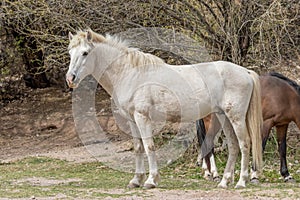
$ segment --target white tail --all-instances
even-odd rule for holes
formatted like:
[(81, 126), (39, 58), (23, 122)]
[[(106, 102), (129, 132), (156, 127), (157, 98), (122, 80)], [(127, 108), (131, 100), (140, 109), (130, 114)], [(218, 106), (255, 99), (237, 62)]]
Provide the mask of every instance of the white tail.
[(252, 146), (253, 166), (253, 170), (259, 172), (261, 171), (263, 163), (262, 146), (262, 142), (261, 129), (263, 122), (261, 103), (261, 89), (260, 85), (259, 76), (253, 71), (249, 70), (253, 79), (254, 85), (251, 98), (247, 113), (247, 118), (246, 120), (248, 132), (251, 139)]

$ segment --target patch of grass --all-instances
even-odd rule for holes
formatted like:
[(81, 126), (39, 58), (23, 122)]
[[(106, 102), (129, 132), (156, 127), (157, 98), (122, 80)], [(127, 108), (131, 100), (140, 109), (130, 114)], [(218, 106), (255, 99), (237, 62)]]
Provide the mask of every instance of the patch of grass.
[(202, 190), (207, 190), (216, 187), (217, 183), (205, 180), (202, 176), (200, 167), (195, 166), (195, 164), (185, 165), (183, 158), (181, 158), (176, 162), (169, 166), (164, 168), (160, 171), (162, 178), (160, 185), (160, 188), (174, 189), (197, 190), (201, 189)]
[[(101, 198), (109, 196), (114, 198), (136, 194), (144, 195), (142, 189), (131, 190), (125, 189), (133, 174), (113, 170), (98, 162), (88, 163), (70, 163), (66, 161), (42, 157), (31, 157), (16, 162), (0, 165), (1, 176), (0, 177), (0, 197), (11, 198), (29, 198), (33, 196), (38, 197), (55, 197), (58, 195), (68, 198)], [(205, 181), (200, 175), (200, 167), (191, 166), (185, 170), (181, 169), (180, 160), (176, 163), (161, 170), (161, 180), (159, 188), (164, 189), (207, 190), (211, 188), (215, 188), (216, 183)]]
[[(0, 197), (15, 198), (37, 196), (54, 196), (58, 194), (62, 194), (69, 197), (102, 196), (107, 196), (108, 194), (97, 192), (98, 188), (104, 190), (114, 188), (124, 188), (132, 176), (128, 173), (124, 173), (110, 169), (99, 163), (92, 163), (74, 164), (59, 160), (39, 157), (37, 158), (27, 158), (18, 162), (7, 164), (1, 164), (0, 167), (1, 174), (0, 181)], [(59, 184), (51, 184), (51, 180), (60, 180)], [(50, 180), (50, 184), (43, 185), (43, 181)], [(33, 178), (41, 181), (37, 181), (31, 182), (29, 178)], [(64, 182), (63, 180), (67, 180), (70, 179), (76, 181), (68, 181)]]
[[(16, 162), (0, 165), (1, 176), (0, 177), (0, 197), (11, 198), (29, 198), (33, 196), (38, 197), (56, 197), (57, 194), (67, 198), (101, 198), (109, 196), (114, 198), (136, 194), (144, 195), (142, 189), (131, 190), (127, 190), (126, 187), (133, 174), (113, 170), (97, 162), (89, 163), (70, 163), (65, 161), (42, 157), (31, 157)], [(208, 190), (216, 187), (216, 183), (207, 181), (201, 178), (200, 168), (193, 165), (182, 170), (180, 163), (184, 159), (180, 159), (178, 162), (161, 170), (161, 180), (159, 188), (163, 189)]]
[[(133, 174), (113, 170), (98, 162), (88, 163), (72, 163), (60, 160), (42, 157), (31, 157), (15, 162), (6, 164), (4, 163), (0, 164), (0, 198), (29, 198), (33, 196), (38, 197), (54, 197), (61, 196), (64, 198), (71, 198), (92, 199), (110, 197), (115, 198), (136, 195), (145, 197), (146, 193), (142, 189), (128, 190), (126, 187)], [(239, 190), (240, 194), (245, 197), (252, 197), (256, 195), (273, 198), (281, 198), (292, 195), (293, 198), (300, 198), (300, 194), (299, 183), (284, 183), (279, 173), (279, 157), (277, 153), (276, 144), (269, 141), (264, 158), (265, 164), (263, 174), (262, 183), (258, 185), (248, 184), (246, 189)], [(202, 172), (201, 168), (195, 165), (197, 155), (185, 155), (172, 164), (160, 170), (161, 174), (161, 181), (158, 187), (162, 190), (200, 190), (204, 191), (213, 190), (217, 190), (217, 183), (205, 180), (202, 176)], [(216, 158), (219, 174), (222, 175), (227, 161), (227, 153), (226, 151), (217, 153)], [(295, 172), (300, 169), (292, 154), (288, 159), (288, 163), (295, 163), (289, 166), (289, 170), (296, 180), (300, 180), (300, 174)], [(236, 165), (235, 184), (239, 179), (240, 157)], [(234, 185), (230, 184), (228, 190), (233, 190)]]
[[(280, 156), (278, 151), (278, 147), (276, 138), (276, 134), (275, 132), (271, 132), (271, 133), (268, 140), (264, 154), (264, 163), (263, 176), (264, 174), (263, 180), (264, 182), (275, 183), (282, 183), (283, 179), (281, 175), (280, 174)], [(293, 149), (291, 149), (288, 145), (287, 148), (287, 152), (286, 156), (288, 167), (289, 172), (298, 183), (300, 180), (300, 175), (299, 171), (300, 169), (299, 156), (300, 151)]]

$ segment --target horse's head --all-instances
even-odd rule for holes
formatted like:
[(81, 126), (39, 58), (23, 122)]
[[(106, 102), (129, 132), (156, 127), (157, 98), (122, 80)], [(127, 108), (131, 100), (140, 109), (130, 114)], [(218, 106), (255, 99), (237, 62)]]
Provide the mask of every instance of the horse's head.
[(70, 63), (68, 71), (66, 75), (66, 80), (70, 88), (76, 88), (81, 81), (88, 75), (92, 73), (94, 69), (90, 66), (85, 66), (87, 58), (92, 59), (93, 58), (88, 58), (89, 53), (94, 49), (95, 45), (95, 43), (99, 43), (104, 41), (105, 38), (101, 35), (97, 34), (90, 30), (89, 30), (85, 32), (78, 32), (75, 36), (71, 33), (69, 33), (69, 37), (70, 43), (69, 45)]
[(90, 74), (92, 72), (89, 70), (85, 69), (84, 64), (88, 55), (94, 47), (94, 46), (91, 40), (91, 35), (89, 31), (85, 34), (82, 32), (74, 36), (73, 35), (72, 33), (69, 33), (69, 37), (70, 43), (69, 45), (70, 63), (68, 71), (66, 75), (66, 80), (69, 86), (69, 87), (76, 88), (82, 79), (86, 76)]

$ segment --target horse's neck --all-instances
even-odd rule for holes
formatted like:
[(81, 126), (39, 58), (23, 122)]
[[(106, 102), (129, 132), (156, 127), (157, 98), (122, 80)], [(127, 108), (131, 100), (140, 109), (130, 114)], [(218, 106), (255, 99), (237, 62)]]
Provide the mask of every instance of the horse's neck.
[(100, 52), (98, 56), (97, 54), (97, 59), (96, 63), (100, 65), (96, 67), (94, 73), (96, 77), (95, 77), (103, 88), (104, 88), (109, 95), (111, 95), (114, 91), (114, 86), (118, 84), (121, 78), (122, 78), (127, 75), (123, 72), (126, 71), (126, 65), (122, 65), (119, 61), (120, 58), (124, 56), (119, 52), (121, 51), (116, 51), (113, 49), (107, 48), (109, 49), (105, 49), (106, 52), (106, 50), (108, 51), (104, 54)]
[(117, 81), (117, 80), (114, 68), (113, 70), (112, 67), (113, 66), (109, 66), (106, 70), (99, 73), (99, 72), (94, 74), (98, 74), (95, 77), (98, 81), (100, 85), (101, 85), (103, 89), (105, 89), (107, 93), (108, 93), (111, 97), (114, 90), (114, 86)]
[(113, 90), (113, 86), (111, 82), (106, 73), (104, 73), (98, 81), (104, 90), (111, 96), (112, 96)]

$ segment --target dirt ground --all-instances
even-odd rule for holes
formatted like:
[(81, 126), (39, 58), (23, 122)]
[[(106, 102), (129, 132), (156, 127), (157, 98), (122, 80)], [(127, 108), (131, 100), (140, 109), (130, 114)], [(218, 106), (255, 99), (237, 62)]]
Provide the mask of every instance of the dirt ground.
[(44, 89), (38, 89), (30, 91), (29, 95), (19, 100), (13, 101), (3, 108), (0, 114), (1, 124), (0, 147), (0, 159), (3, 161), (22, 157), (32, 155), (58, 150), (68, 149), (80, 146), (82, 145), (75, 131), (74, 122), (72, 116), (71, 94), (63, 92), (54, 88), (48, 88)]
[[(72, 109), (72, 96), (71, 92), (66, 92), (56, 88), (48, 88), (44, 89), (36, 89), (34, 90), (28, 89), (28, 94), (20, 100), (16, 100), (1, 108), (0, 117), (1, 124), (0, 131), (0, 162), (9, 162), (29, 156), (41, 156), (41, 155), (68, 160), (74, 162), (84, 162), (95, 161), (95, 159), (87, 152), (75, 130)], [(143, 197), (136, 196), (136, 192), (132, 193), (133, 197), (120, 198), (123, 199), (209, 199), (240, 199), (242, 198), (239, 190), (221, 190), (201, 191), (201, 196), (198, 191), (171, 190), (155, 189), (148, 191), (144, 191), (146, 195)], [(112, 115), (107, 111), (102, 110), (99, 119), (101, 125), (115, 134), (118, 134), (120, 130), (116, 126)], [(100, 90), (99, 95), (99, 107), (110, 107), (110, 99), (104, 92)], [(283, 73), (300, 83), (299, 76), (295, 75), (299, 73), (300, 69), (295, 68), (294, 72)], [(260, 192), (256, 195), (247, 199), (273, 199), (261, 196)], [(117, 193), (123, 193), (126, 191), (120, 190), (113, 190)], [(277, 192), (275, 191), (267, 191), (270, 192)], [(285, 199), (289, 199), (287, 196)]]

